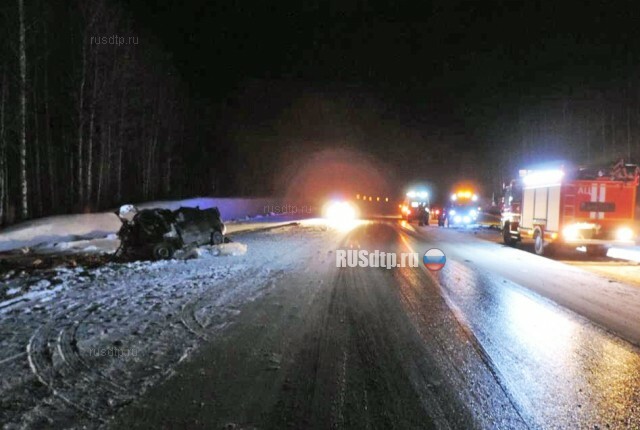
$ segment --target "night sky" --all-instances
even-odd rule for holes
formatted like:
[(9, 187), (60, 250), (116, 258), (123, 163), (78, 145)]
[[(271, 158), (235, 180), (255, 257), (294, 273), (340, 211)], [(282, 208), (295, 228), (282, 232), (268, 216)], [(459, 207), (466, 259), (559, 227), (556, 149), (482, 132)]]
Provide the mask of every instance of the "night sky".
[[(219, 112), (217, 127), (227, 132), (240, 126), (267, 129), (282, 127), (282, 116), (302, 94), (321, 94), (325, 101), (329, 99), (366, 118), (358, 123), (361, 127), (387, 120), (400, 130), (442, 140), (453, 135), (455, 150), (481, 152), (489, 144), (484, 133), (517, 105), (532, 98), (573, 94), (622, 81), (637, 72), (639, 24), (636, 2), (576, 1), (533, 2), (508, 1), (502, 2), (478, 1), (392, 2), (380, 7), (378, 2), (353, 1), (333, 2), (307, 1), (298, 2), (194, 1), (161, 0), (138, 2), (123, 0), (144, 35), (156, 38), (172, 57), (191, 94)], [(354, 146), (380, 159), (388, 158), (395, 175), (400, 176), (408, 159), (388, 151), (388, 141), (368, 137)], [(418, 149), (408, 138), (405, 149), (401, 144), (397, 151), (416, 156)], [(316, 129), (309, 134), (318, 133), (323, 140), (336, 137)], [(286, 127), (288, 136), (300, 134), (293, 125)], [(387, 129), (383, 134), (398, 134)]]

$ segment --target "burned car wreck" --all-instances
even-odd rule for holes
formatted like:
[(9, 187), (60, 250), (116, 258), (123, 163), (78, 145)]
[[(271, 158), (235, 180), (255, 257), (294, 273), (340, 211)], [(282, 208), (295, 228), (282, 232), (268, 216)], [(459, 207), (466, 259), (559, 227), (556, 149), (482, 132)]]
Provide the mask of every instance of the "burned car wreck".
[(115, 254), (116, 259), (171, 259), (176, 251), (188, 247), (207, 245), (217, 245), (225, 242), (224, 234), (226, 230), (217, 207), (206, 209), (182, 207), (174, 211), (158, 208), (138, 210), (134, 205), (124, 205), (116, 213), (123, 224), (117, 234), (121, 244)]

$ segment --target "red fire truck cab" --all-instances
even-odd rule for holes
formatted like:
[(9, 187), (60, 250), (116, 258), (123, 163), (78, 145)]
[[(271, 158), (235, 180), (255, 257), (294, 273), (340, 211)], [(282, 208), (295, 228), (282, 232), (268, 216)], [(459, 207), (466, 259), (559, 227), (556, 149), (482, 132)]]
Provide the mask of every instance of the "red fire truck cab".
[(606, 255), (608, 248), (614, 245), (633, 245), (637, 234), (634, 230), (636, 195), (638, 184), (638, 167), (630, 165), (626, 165), (621, 161), (612, 168), (596, 170), (578, 169), (566, 170), (562, 168), (546, 170), (524, 170), (520, 172), (520, 178), (511, 182), (505, 189), (502, 216), (503, 239), (506, 244), (512, 246), (521, 241), (532, 241), (537, 255), (550, 254), (560, 246), (575, 247), (585, 246), (589, 255)]

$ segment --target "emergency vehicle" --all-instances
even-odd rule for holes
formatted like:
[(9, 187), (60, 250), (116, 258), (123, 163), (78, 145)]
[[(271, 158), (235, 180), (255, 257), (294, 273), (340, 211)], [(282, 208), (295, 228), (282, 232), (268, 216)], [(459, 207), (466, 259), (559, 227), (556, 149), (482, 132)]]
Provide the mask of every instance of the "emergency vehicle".
[(438, 225), (444, 227), (467, 226), (472, 225), (477, 223), (479, 209), (478, 204), (478, 196), (471, 190), (466, 189), (464, 190), (459, 190), (453, 193), (450, 198), (450, 202), (447, 208), (443, 210), (441, 215), (438, 220)]
[(410, 222), (419, 218), (419, 209), (421, 205), (424, 207), (427, 215), (427, 225), (428, 223), (428, 217), (430, 212), (429, 203), (429, 194), (425, 191), (410, 190), (406, 193), (404, 201), (400, 206), (400, 209), (402, 218)]
[(505, 189), (502, 216), (503, 241), (511, 247), (520, 241), (532, 241), (537, 255), (550, 254), (559, 247), (585, 247), (588, 255), (605, 256), (608, 248), (614, 245), (633, 245), (636, 234), (634, 227), (636, 196), (639, 178), (638, 166), (626, 164), (621, 160), (611, 169), (574, 169), (524, 170), (520, 172), (520, 178), (511, 182)]

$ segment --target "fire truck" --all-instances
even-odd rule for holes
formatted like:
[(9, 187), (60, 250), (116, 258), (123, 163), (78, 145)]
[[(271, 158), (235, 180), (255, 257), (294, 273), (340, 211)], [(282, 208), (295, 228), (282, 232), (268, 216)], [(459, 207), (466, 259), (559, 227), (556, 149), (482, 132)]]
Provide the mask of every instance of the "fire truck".
[(522, 241), (533, 242), (535, 251), (539, 255), (550, 255), (560, 247), (585, 247), (588, 254), (594, 256), (604, 256), (612, 245), (634, 245), (636, 236), (634, 227), (636, 196), (640, 171), (636, 165), (625, 164), (622, 160), (611, 168), (606, 169), (582, 168), (569, 169), (559, 168), (540, 170), (521, 170), (519, 179), (511, 182), (505, 189), (501, 223), (504, 243), (510, 246)]

